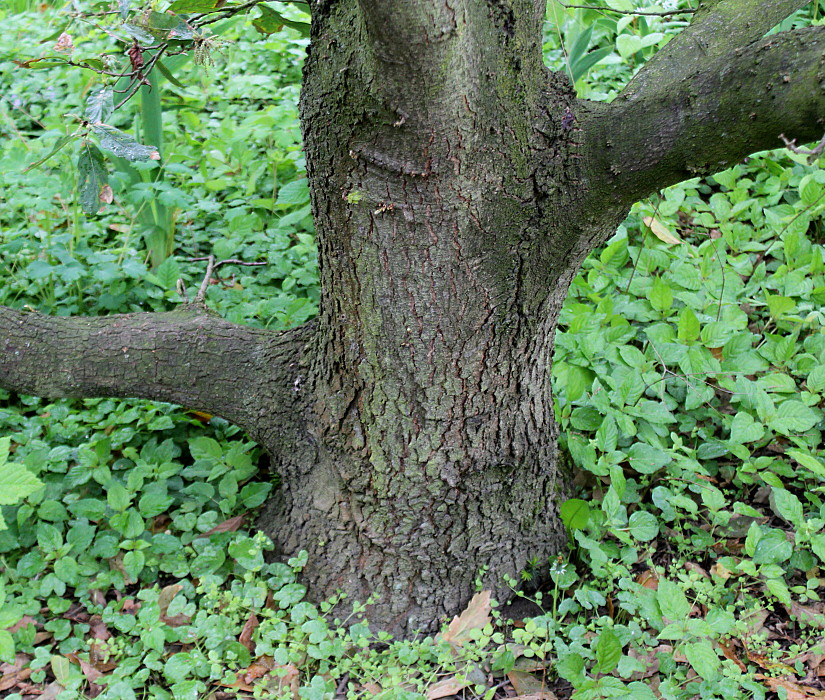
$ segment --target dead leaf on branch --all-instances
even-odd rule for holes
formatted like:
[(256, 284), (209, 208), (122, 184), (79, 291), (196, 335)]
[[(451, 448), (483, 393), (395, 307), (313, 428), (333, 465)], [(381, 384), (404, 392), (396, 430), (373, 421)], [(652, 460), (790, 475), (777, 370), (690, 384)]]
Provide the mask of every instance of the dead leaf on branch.
[(662, 241), (670, 245), (683, 243), (682, 241), (671, 233), (669, 229), (656, 219), (652, 217), (644, 217), (643, 222), (654, 234), (658, 238)]

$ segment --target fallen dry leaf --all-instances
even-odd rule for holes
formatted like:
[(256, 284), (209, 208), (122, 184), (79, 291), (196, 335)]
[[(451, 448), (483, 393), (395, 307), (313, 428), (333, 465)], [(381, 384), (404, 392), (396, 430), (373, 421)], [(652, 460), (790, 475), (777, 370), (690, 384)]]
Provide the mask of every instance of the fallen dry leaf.
[(513, 669), (507, 675), (509, 680), (518, 697), (548, 698), (548, 700), (555, 696), (547, 690), (546, 682), (532, 674)]
[(254, 652), (255, 648), (255, 644), (252, 639), (254, 632), (258, 626), (259, 622), (257, 617), (252, 611), (239, 636), (238, 641), (251, 652)]
[(762, 674), (755, 674), (755, 678), (759, 680), (771, 690), (777, 693), (779, 688), (785, 689), (787, 700), (809, 700), (812, 698), (821, 698), (825, 697), (825, 691), (818, 690), (812, 687), (784, 678), (779, 678), (769, 677)]
[(428, 700), (435, 700), (454, 695), (471, 684), (471, 681), (466, 679), (460, 680), (455, 676), (451, 677), (445, 678), (437, 682), (428, 688), (426, 695)]
[(245, 516), (243, 515), (239, 515), (224, 521), (218, 524), (209, 530), (197, 536), (200, 537), (207, 537), (216, 533), (233, 532), (238, 530), (243, 525)]
[(470, 640), (470, 632), (475, 629), (480, 629), (491, 622), (490, 612), (491, 608), (490, 599), (491, 595), (490, 591), (483, 591), (473, 596), (466, 609), (458, 616), (454, 617), (447, 630), (441, 638), (453, 645), (459, 647)]
[(15, 656), (15, 663), (4, 663), (0, 664), (0, 691), (8, 690), (29, 678), (32, 672), (29, 666), (32, 656), (20, 653)]
[(161, 590), (158, 600), (161, 616), (161, 620), (172, 627), (177, 627), (185, 625), (191, 621), (191, 617), (182, 613), (171, 617), (167, 615), (168, 608), (174, 598), (183, 587), (179, 584), (170, 584)]
[(784, 606), (787, 612), (801, 622), (809, 626), (820, 629), (825, 629), (825, 614), (823, 614), (823, 603), (816, 603), (812, 605), (802, 605), (796, 601), (792, 601), (791, 606)]

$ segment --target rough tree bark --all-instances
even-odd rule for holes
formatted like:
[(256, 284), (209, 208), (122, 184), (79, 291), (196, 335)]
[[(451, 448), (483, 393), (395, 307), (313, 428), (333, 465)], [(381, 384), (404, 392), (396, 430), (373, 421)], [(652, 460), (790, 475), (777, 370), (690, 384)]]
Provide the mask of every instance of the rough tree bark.
[(584, 255), (614, 231), (634, 201), (683, 178), (717, 171), (757, 150), (780, 145), (779, 133), (803, 142), (819, 139), (825, 129), (825, 28), (803, 29), (763, 37), (773, 25), (806, 3), (796, 0), (713, 0), (702, 4), (691, 25), (648, 63), (611, 105), (577, 100), (566, 78), (545, 68), (541, 53), (544, 0), (315, 0), (301, 111), (320, 257), (322, 304), (318, 320), (283, 334), (230, 325), (194, 304), (169, 314), (63, 319), (0, 308), (0, 387), (47, 396), (132, 396), (165, 400), (211, 411), (238, 423), (270, 452), (284, 479), (282, 490), (267, 505), (259, 523), (287, 554), (305, 548), (310, 554), (305, 580), (316, 599), (341, 589), (357, 600), (381, 594), (370, 615), (377, 626), (402, 634), (429, 628), (464, 605), (480, 568), (497, 598), (507, 598), (504, 575), (516, 576), (528, 559), (556, 553), (564, 541), (556, 509), (565, 492), (565, 470), (560, 468), (552, 410), (550, 365), (558, 311)]

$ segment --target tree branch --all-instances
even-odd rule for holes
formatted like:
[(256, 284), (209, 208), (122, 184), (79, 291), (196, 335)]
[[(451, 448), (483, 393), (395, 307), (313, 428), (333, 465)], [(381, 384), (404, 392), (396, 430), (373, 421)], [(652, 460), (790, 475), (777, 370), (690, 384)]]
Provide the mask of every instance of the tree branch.
[(664, 86), (648, 98), (615, 103), (583, 115), (582, 127), (585, 131), (586, 156), (607, 178), (602, 194), (612, 194), (615, 201), (630, 204), (658, 189), (691, 177), (718, 172), (753, 152), (781, 146), (780, 134), (803, 143), (819, 140), (825, 130), (825, 60), (825, 27), (813, 27), (775, 34), (704, 64), (702, 71), (682, 83)]
[(675, 84), (703, 70), (705, 66), (761, 38), (771, 29), (795, 11), (808, 4), (808, 0), (775, 0), (768, 2), (761, 0), (705, 0), (698, 8), (690, 25), (667, 44), (642, 68), (623, 90), (618, 99), (627, 100), (642, 98), (659, 91), (662, 86)]
[(131, 397), (167, 401), (226, 417), (255, 435), (261, 416), (279, 409), (289, 410), (294, 392), (292, 386), (299, 371), (297, 364), (306, 334), (301, 329), (278, 333), (232, 324), (210, 313), (201, 305), (191, 304), (169, 313), (144, 313), (97, 318), (48, 316), (0, 307), (0, 387), (22, 393), (51, 397)]

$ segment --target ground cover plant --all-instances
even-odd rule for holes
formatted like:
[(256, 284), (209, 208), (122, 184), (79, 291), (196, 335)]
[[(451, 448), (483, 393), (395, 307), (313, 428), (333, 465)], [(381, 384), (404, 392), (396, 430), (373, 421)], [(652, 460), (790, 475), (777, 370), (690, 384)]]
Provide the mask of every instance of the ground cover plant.
[[(554, 367), (558, 417), (580, 474), (578, 495), (562, 507), (571, 547), (559, 559), (534, 561), (512, 585), (537, 604), (536, 616), (511, 622), (483, 594), (438, 636), (400, 642), (371, 631), (366, 622), (344, 627), (329, 604), (310, 605), (296, 576), (305, 559), (266, 562), (272, 543), (250, 528), (255, 512), (279, 480), (253, 443), (226, 421), (163, 404), (102, 399), (52, 402), (3, 392), (0, 414), (2, 473), (33, 475), (44, 486), (21, 489), (1, 504), (7, 529), (1, 533), (0, 692), (10, 696), (137, 698), (264, 697), (501, 697), (514, 694), (550, 697), (818, 697), (823, 663), (820, 564), (825, 556), (822, 429), (825, 267), (821, 243), (825, 177), (805, 154), (764, 153), (712, 177), (690, 180), (637, 205), (620, 230), (585, 262), (562, 311)], [(213, 69), (167, 97), (180, 121), (166, 122), (164, 177), (118, 188), (114, 211), (93, 219), (82, 215), (72, 153), (58, 154), (45, 170), (20, 171), (46, 153), (78, 87), (71, 72), (57, 81), (4, 64), (2, 175), (7, 198), (0, 210), (3, 304), (57, 314), (168, 310), (181, 303), (178, 278), (192, 291), (199, 285), (206, 253), (270, 263), (262, 268), (230, 267), (209, 290), (207, 303), (229, 317), (272, 328), (295, 325), (315, 312), (319, 296), (295, 110), (297, 67), (304, 39), (288, 30), (261, 41), (241, 22)], [(565, 14), (563, 39), (548, 31), (547, 59), (570, 66), (579, 88), (611, 96), (629, 59), (642, 61), (656, 31), (675, 19), (606, 17), (550, 7)], [(147, 191), (178, 209), (174, 254), (152, 268), (150, 237), (138, 217)], [(21, 33), (42, 31), (41, 15), (8, 15)], [(245, 83), (215, 96), (213, 84), (239, 72), (243, 62)], [(572, 70), (597, 50), (589, 82)], [(283, 75), (283, 93), (254, 91)], [(531, 580), (549, 571), (550, 587), (532, 591)], [(812, 7), (791, 22), (819, 21)]]

